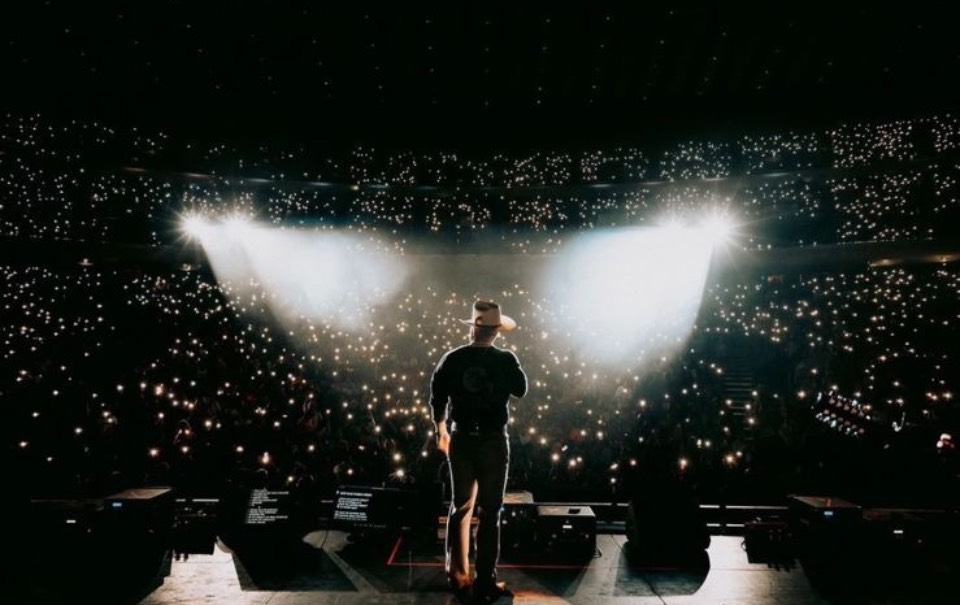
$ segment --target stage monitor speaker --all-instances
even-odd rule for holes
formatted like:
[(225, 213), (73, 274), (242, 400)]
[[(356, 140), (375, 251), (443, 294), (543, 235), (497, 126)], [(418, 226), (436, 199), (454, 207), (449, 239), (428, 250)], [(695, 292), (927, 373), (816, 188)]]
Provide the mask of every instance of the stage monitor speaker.
[(179, 556), (188, 556), (192, 554), (201, 554), (210, 555), (214, 554), (218, 530), (218, 512), (219, 500), (215, 498), (186, 497), (177, 499), (176, 519), (172, 542), (174, 552)]
[(106, 528), (125, 532), (133, 530), (147, 532), (165, 538), (172, 532), (175, 523), (176, 505), (173, 489), (168, 487), (143, 487), (128, 489), (106, 497), (103, 506), (103, 521)]
[(626, 533), (631, 553), (647, 557), (664, 557), (669, 558), (682, 557), (706, 550), (710, 546), (711, 536), (704, 516), (691, 492), (676, 484), (665, 482), (635, 496), (629, 504), (626, 520)]
[(852, 557), (856, 558), (862, 555), (866, 526), (863, 522), (863, 512), (860, 506), (840, 498), (819, 496), (793, 496), (788, 497), (788, 509), (790, 513), (793, 533), (796, 537), (799, 556), (808, 560), (816, 560), (820, 564), (832, 566)]
[(537, 508), (536, 531), (536, 541), (541, 555), (553, 558), (572, 558), (581, 559), (594, 557), (596, 550), (596, 517), (590, 506), (541, 505)]
[[(109, 552), (115, 569), (133, 577), (144, 574), (150, 575), (160, 566), (171, 549), (175, 523), (176, 505), (173, 489), (168, 487), (142, 487), (128, 489), (104, 498), (102, 518), (100, 522), (102, 547)], [(168, 568), (163, 575), (170, 573)]]
[(787, 567), (793, 559), (793, 540), (791, 531), (788, 521), (781, 519), (756, 519), (745, 522), (744, 527), (744, 533), (743, 546), (747, 554), (748, 562), (752, 564), (763, 563), (773, 566), (781, 565)]
[(505, 496), (500, 525), (501, 551), (508, 555), (522, 555), (536, 550), (537, 507), (530, 492), (507, 492)]
[(89, 549), (98, 541), (104, 501), (95, 499), (65, 498), (39, 498), (31, 500), (25, 514), (15, 521), (17, 530), (7, 542), (22, 559), (31, 560), (37, 558), (48, 559), (62, 552), (66, 558), (72, 557), (71, 552), (82, 552)]
[(35, 545), (16, 552), (22, 576), (36, 583), (38, 575), (51, 584), (58, 597), (61, 586), (73, 597), (77, 594), (97, 595), (93, 599), (104, 602), (107, 595), (111, 597), (108, 602), (128, 602), (114, 597), (139, 593), (145, 587), (157, 587), (170, 572), (170, 542), (174, 519), (174, 500), (170, 488), (138, 488), (121, 492), (102, 499), (36, 499), (31, 501), (30, 536)]
[(833, 526), (835, 527), (848, 526), (860, 523), (863, 518), (862, 507), (841, 498), (826, 496), (811, 496), (791, 495), (788, 499), (788, 507), (795, 520), (802, 525), (821, 527)]

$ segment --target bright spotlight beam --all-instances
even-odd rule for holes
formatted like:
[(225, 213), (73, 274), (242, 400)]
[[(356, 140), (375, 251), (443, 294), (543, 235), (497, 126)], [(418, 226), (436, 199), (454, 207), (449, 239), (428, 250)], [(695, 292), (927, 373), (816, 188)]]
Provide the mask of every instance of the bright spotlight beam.
[(343, 329), (358, 329), (371, 319), (370, 314), (375, 307), (391, 299), (406, 279), (407, 267), (398, 257), (370, 250), (363, 238), (350, 234), (327, 232), (321, 234), (269, 228), (246, 222), (231, 224), (229, 220), (201, 242), (219, 282), (228, 282), (239, 294), (257, 294), (257, 288), (263, 288), (272, 311), (278, 319), (295, 322), (302, 318), (331, 324)]
[(251, 218), (246, 215), (237, 213), (230, 216), (224, 220), (224, 225), (230, 232), (237, 233), (242, 233), (253, 225)]
[(564, 335), (582, 352), (601, 363), (622, 364), (645, 360), (672, 352), (684, 343), (693, 327), (700, 304), (712, 253), (712, 244), (703, 238), (691, 237), (688, 229), (639, 228), (609, 233), (585, 236), (572, 244), (568, 252), (558, 257), (548, 274), (547, 290), (555, 300), (562, 301), (557, 311)]
[(198, 240), (202, 240), (207, 235), (211, 225), (202, 215), (188, 215), (181, 218), (180, 225), (181, 230), (190, 238)]
[(726, 216), (718, 214), (714, 214), (703, 220), (701, 224), (700, 229), (704, 236), (712, 245), (717, 246), (727, 243), (732, 240), (736, 226), (733, 220)]

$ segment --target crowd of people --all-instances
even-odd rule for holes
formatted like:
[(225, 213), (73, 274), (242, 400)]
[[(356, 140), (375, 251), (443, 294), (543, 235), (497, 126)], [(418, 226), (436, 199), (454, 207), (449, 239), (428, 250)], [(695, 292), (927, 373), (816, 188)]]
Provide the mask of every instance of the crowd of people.
[(876, 124), (849, 124), (821, 132), (744, 135), (736, 139), (689, 141), (644, 152), (640, 147), (619, 147), (602, 151), (499, 153), (476, 159), (452, 152), (380, 152), (360, 146), (338, 156), (313, 157), (305, 150), (242, 149), (221, 143), (204, 145), (134, 132), (118, 133), (102, 125), (73, 123), (55, 128), (38, 116), (8, 118), (0, 131), (0, 236), (19, 238), (170, 245), (176, 241), (177, 218), (184, 213), (201, 213), (213, 217), (241, 211), (282, 227), (336, 227), (405, 235), (450, 236), (494, 232), (514, 252), (536, 252), (524, 243), (525, 231), (557, 235), (614, 225), (651, 224), (713, 208), (757, 225), (756, 247), (887, 241), (955, 237), (960, 139), (960, 122), (950, 115)]
[[(878, 125), (843, 126), (827, 133), (743, 137), (737, 142), (683, 144), (654, 156), (635, 149), (466, 160), (454, 154), (380, 156), (359, 148), (343, 163), (324, 160), (311, 164), (329, 175), (301, 171), (306, 152), (262, 150), (258, 161), (242, 163), (228, 146), (199, 150), (197, 170), (219, 165), (220, 174), (149, 169), (175, 146), (167, 137), (117, 133), (96, 124), (49, 127), (38, 117), (7, 121), (0, 142), (0, 231), (8, 238), (176, 245), (175, 217), (192, 211), (215, 217), (239, 211), (282, 228), (336, 229), (392, 238), (381, 245), (393, 254), (410, 254), (405, 235), (453, 234), (459, 244), (487, 230), (511, 253), (514, 279), (492, 293), (522, 325), (500, 343), (518, 353), (531, 384), (528, 396), (512, 410), (510, 489), (529, 490), (540, 500), (624, 500), (643, 485), (644, 471), (655, 467), (685, 477), (703, 500), (770, 502), (790, 491), (842, 492), (854, 499), (955, 501), (957, 479), (949, 436), (958, 432), (955, 347), (960, 274), (952, 263), (710, 275), (695, 326), (680, 349), (611, 366), (570, 344), (555, 298), (536, 289), (537, 254), (560, 253), (568, 237), (590, 229), (654, 223), (665, 212), (685, 217), (718, 204), (751, 224), (744, 247), (917, 240), (954, 236), (960, 124), (949, 116)], [(222, 281), (206, 270), (125, 269), (91, 263), (53, 267), (14, 262), (2, 267), (0, 391), (7, 415), (1, 433), (23, 492), (103, 494), (128, 485), (168, 484), (193, 495), (215, 492), (237, 477), (329, 495), (339, 484), (422, 485), (443, 482), (443, 457), (436, 451), (427, 402), (430, 373), (442, 352), (463, 341), (460, 318), (483, 284), (431, 279), (434, 257), (422, 256), (417, 273), (390, 301), (357, 301), (364, 321), (349, 327), (305, 315), (277, 321), (277, 302), (264, 284)], [(753, 389), (746, 399), (733, 394), (729, 376), (747, 377)], [(275, 169), (265, 181), (249, 176)]]
[[(190, 494), (217, 489), (226, 477), (252, 473), (274, 486), (307, 485), (328, 491), (345, 484), (404, 485), (442, 481), (442, 459), (435, 450), (426, 398), (430, 371), (443, 351), (462, 341), (461, 315), (474, 293), (416, 281), (391, 304), (369, 309), (370, 321), (352, 330), (306, 318), (279, 328), (267, 293), (240, 293), (200, 272), (155, 273), (78, 266), (74, 268), (6, 267), (3, 274), (4, 340), (1, 389), (7, 402), (3, 436), (20, 472), (19, 484), (34, 492), (100, 493), (129, 484), (171, 484)], [(559, 305), (520, 285), (498, 294), (525, 324), (502, 343), (524, 359), (531, 392), (512, 412), (512, 489), (531, 491), (543, 499), (622, 499), (634, 489), (638, 470), (660, 464), (685, 475), (707, 498), (775, 500), (785, 490), (840, 490), (862, 497), (944, 497), (951, 484), (942, 478), (949, 466), (935, 444), (940, 435), (957, 431), (955, 341), (960, 275), (952, 266), (894, 267), (716, 282), (708, 288), (697, 325), (680, 352), (609, 367), (559, 338), (565, 328), (549, 310)], [(750, 375), (754, 390), (747, 401), (731, 401), (725, 379), (733, 371)]]

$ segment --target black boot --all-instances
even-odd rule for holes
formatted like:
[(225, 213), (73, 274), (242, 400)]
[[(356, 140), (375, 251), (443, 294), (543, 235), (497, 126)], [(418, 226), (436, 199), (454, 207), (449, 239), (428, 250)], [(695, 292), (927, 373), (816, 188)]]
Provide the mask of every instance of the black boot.
[(509, 597), (514, 595), (506, 586), (505, 582), (494, 580), (496, 579), (482, 580), (478, 579), (473, 586), (473, 595), (476, 603), (483, 604), (491, 604), (503, 597)]

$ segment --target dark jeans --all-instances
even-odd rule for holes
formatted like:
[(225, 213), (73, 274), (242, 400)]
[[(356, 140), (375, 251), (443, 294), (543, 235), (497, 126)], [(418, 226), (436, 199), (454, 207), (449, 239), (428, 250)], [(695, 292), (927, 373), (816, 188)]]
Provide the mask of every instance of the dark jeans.
[(476, 538), (476, 579), (481, 582), (493, 582), (496, 578), (496, 568), (500, 551), (500, 518), (506, 484), (509, 461), (509, 443), (505, 432), (477, 435), (456, 431), (452, 434), (449, 452), (452, 494), (446, 534), (446, 570), (452, 581), (462, 584), (469, 579), (469, 553), (471, 520), (475, 504), (478, 510), (478, 524)]

